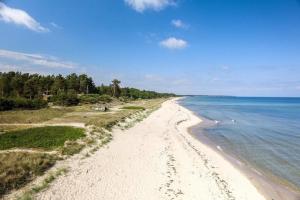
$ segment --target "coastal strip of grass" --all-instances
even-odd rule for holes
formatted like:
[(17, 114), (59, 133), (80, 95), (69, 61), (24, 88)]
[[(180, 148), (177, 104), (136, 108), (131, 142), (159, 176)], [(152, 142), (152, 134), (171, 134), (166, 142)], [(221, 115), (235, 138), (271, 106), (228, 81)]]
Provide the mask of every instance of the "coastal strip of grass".
[(47, 126), (45, 127), (39, 127), (20, 130), (13, 131), (9, 131), (5, 133), (0, 135), (0, 150), (4, 150), (14, 148), (30, 148), (48, 150), (53, 150), (59, 147), (64, 146), (65, 141), (72, 141), (76, 140), (85, 136), (84, 129), (65, 126)]
[(90, 117), (87, 123), (89, 125), (93, 125), (97, 127), (101, 127), (110, 130), (112, 127), (120, 122), (122, 122), (127, 118), (138, 112), (144, 111), (148, 111), (150, 112), (155, 110), (159, 108), (163, 102), (167, 100), (168, 99), (162, 98), (161, 99), (141, 100), (134, 101), (129, 105), (125, 105), (115, 113), (107, 113), (103, 115), (95, 117)]
[(37, 110), (22, 110), (4, 111), (0, 112), (0, 124), (6, 124), (29, 123), (27, 124), (34, 123), (40, 123), (55, 118), (60, 117), (65, 114), (73, 111), (73, 108), (65, 107), (61, 107), (63, 108), (48, 108)]
[[(110, 141), (113, 137), (106, 129), (110, 130), (115, 125), (121, 122), (127, 123), (125, 119), (129, 117), (132, 121), (127, 127), (131, 127), (133, 123), (137, 122), (159, 107), (166, 99), (152, 99), (150, 100), (140, 100), (134, 101), (129, 104), (122, 104), (125, 108), (117, 109), (113, 112), (99, 112), (95, 111), (88, 105), (80, 106), (69, 108), (57, 108), (43, 109), (40, 111), (8, 111), (0, 112), (0, 123), (4, 123), (0, 127), (4, 130), (0, 134), (0, 150), (4, 150), (0, 155), (0, 184), (1, 192), (0, 196), (14, 189), (18, 189), (38, 176), (54, 165), (56, 159), (66, 158), (81, 151), (86, 146), (90, 146), (92, 149), (85, 155), (88, 156)], [(94, 127), (93, 131), (85, 137), (85, 130), (79, 128), (60, 126), (51, 126), (30, 128), (30, 123), (39, 123), (54, 118), (59, 123), (78, 122)], [(31, 199), (34, 195), (48, 186), (54, 180), (56, 173), (48, 176), (42, 184), (35, 187), (24, 195), (21, 199)], [(28, 148), (48, 151), (55, 150), (55, 152), (46, 152), (42, 153), (30, 152), (25, 153), (22, 149)], [(16, 151), (4, 151), (12, 148), (16, 149)], [(51, 116), (47, 117), (48, 112), (52, 113)], [(9, 122), (11, 126), (4, 125)], [(26, 124), (18, 126), (18, 124)]]
[(59, 168), (61, 169), (57, 169), (56, 171), (49, 174), (45, 178), (40, 184), (34, 186), (30, 189), (26, 191), (20, 196), (15, 199), (18, 200), (32, 200), (36, 198), (34, 196), (41, 191), (42, 191), (49, 187), (50, 184), (57, 178), (62, 175), (67, 173), (68, 171), (68, 169), (66, 168)]
[(141, 106), (125, 106), (120, 109), (136, 110), (145, 110), (145, 108)]
[(49, 155), (44, 153), (37, 153), (15, 152), (8, 152), (4, 153), (0, 153), (0, 199), (5, 194), (13, 189), (17, 189), (21, 187), (32, 180), (37, 176), (41, 175), (48, 169), (54, 165), (57, 158), (53, 155)]

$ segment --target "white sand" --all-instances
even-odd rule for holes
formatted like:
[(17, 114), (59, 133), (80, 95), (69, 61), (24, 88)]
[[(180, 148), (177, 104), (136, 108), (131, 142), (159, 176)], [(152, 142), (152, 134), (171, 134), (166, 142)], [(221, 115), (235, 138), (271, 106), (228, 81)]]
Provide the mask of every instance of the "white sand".
[(236, 199), (240, 199), (259, 200), (264, 198), (251, 183), (248, 179), (219, 154), (207, 146), (195, 139), (188, 133), (187, 128), (202, 121), (191, 112), (177, 104), (175, 100), (171, 100), (164, 103), (161, 108), (153, 113), (146, 119), (127, 131), (114, 130), (114, 140), (110, 142), (106, 148), (102, 148), (90, 157), (83, 160), (73, 161), (70, 172), (66, 176), (57, 178), (48, 190), (39, 194), (38, 199), (53, 199), (57, 200), (70, 199), (80, 199), (87, 200), (91, 199), (110, 200), (172, 200), (180, 199), (191, 200), (195, 199), (200, 200), (206, 200), (215, 199), (219, 200)]

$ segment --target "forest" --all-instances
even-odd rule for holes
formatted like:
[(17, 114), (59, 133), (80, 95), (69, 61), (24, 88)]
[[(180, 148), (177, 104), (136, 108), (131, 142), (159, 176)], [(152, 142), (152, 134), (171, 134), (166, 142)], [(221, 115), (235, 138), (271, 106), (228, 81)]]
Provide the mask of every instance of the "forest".
[(57, 105), (69, 106), (76, 105), (80, 103), (89, 103), (108, 102), (115, 98), (117, 98), (123, 101), (139, 99), (149, 99), (176, 96), (175, 94), (167, 93), (160, 93), (153, 91), (149, 91), (126, 87), (120, 87), (121, 81), (115, 79), (108, 85), (101, 84), (100, 86), (96, 86), (96, 85), (92, 78), (84, 74), (76, 75), (78, 74), (73, 73), (66, 76), (60, 75), (45, 75), (16, 72), (10, 71), (12, 72), (0, 72), (0, 111), (15, 109), (37, 109), (45, 107), (50, 103)]

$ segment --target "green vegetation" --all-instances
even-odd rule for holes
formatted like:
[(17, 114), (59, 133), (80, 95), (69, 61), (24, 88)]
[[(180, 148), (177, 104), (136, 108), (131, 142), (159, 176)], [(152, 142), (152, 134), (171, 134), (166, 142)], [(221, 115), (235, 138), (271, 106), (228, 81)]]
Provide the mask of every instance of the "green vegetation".
[(149, 99), (162, 98), (171, 97), (175, 96), (175, 94), (165, 93), (160, 93), (152, 91), (141, 90), (134, 88), (130, 88), (126, 87), (121, 89), (121, 97), (126, 97), (130, 99), (136, 100), (137, 99)]
[[(130, 109), (131, 107), (134, 108), (142, 108), (150, 110), (154, 110), (160, 106), (163, 101), (165, 101), (165, 99), (152, 99), (150, 100), (140, 100), (134, 101), (134, 106), (132, 105), (125, 106), (121, 108), (118, 112), (110, 113), (106, 113), (105, 115), (101, 115), (96, 117), (89, 117), (89, 119), (85, 122), (89, 125), (93, 125), (97, 127), (101, 127), (105, 128), (109, 130), (115, 125), (118, 123), (123, 121), (128, 117), (142, 110), (140, 109)], [(129, 107), (129, 109), (122, 109), (125, 107)]]
[(109, 103), (113, 100), (111, 96), (104, 94), (103, 95), (97, 94), (84, 94), (86, 95), (81, 95), (79, 98), (81, 103), (93, 104), (98, 103)]
[(19, 188), (33, 179), (37, 176), (42, 174), (49, 168), (55, 164), (56, 158), (55, 156), (49, 155), (42, 153), (36, 153), (14, 152), (9, 152), (7, 153), (1, 153), (0, 156), (0, 197), (9, 191), (13, 189), (17, 189)]
[(22, 196), (18, 197), (17, 200), (32, 200), (34, 199), (34, 195), (41, 191), (45, 189), (58, 177), (62, 175), (67, 173), (68, 171), (68, 169), (66, 168), (61, 168), (53, 172), (46, 177), (42, 182), (41, 184), (35, 186), (29, 190), (25, 192)]
[(45, 108), (47, 109), (33, 110), (24, 110), (4, 111), (0, 112), (0, 123), (6, 124), (25, 123), (40, 123), (57, 117), (61, 117), (65, 114), (74, 110), (71, 108)]
[(48, 150), (53, 150), (59, 147), (64, 146), (65, 141), (70, 140), (75, 140), (85, 136), (83, 129), (70, 127), (56, 126), (50, 126), (48, 127), (40, 127), (27, 129), (8, 132), (0, 135), (0, 150), (15, 148), (38, 148)]
[(22, 98), (18, 97), (19, 98), (0, 98), (0, 111), (2, 111), (16, 109), (22, 108), (23, 109), (38, 109), (43, 108), (47, 106), (47, 102), (41, 99), (35, 99), (31, 100), (31, 99)]
[(52, 75), (45, 76), (37, 74), (32, 74), (10, 71), (12, 72), (4, 73), (0, 72), (0, 111), (20, 108), (25, 109), (38, 109), (46, 106), (48, 102), (53, 102), (54, 104), (66, 106), (76, 105), (80, 102), (78, 96), (85, 94), (89, 94), (108, 95), (97, 98), (99, 97), (82, 97), (81, 100), (85, 103), (87, 102), (92, 103), (101, 101), (108, 102), (109, 98), (106, 96), (118, 98), (122, 97), (123, 100), (132, 99), (148, 99), (173, 96), (175, 94), (161, 93), (150, 91), (141, 90), (134, 88), (121, 88), (120, 85), (121, 81), (114, 79), (111, 84), (107, 86), (103, 85), (96, 87), (93, 80), (85, 74), (78, 75), (74, 73), (64, 77), (61, 74), (56, 76)]
[[(136, 100), (126, 104), (113, 100), (116, 107), (110, 112), (98, 112), (91, 109), (91, 105), (85, 105), (65, 108), (65, 107), (41, 109), (41, 110), (22, 110), (0, 112), (0, 119), (1, 123), (17, 123), (7, 127), (17, 129), (16, 131), (10, 131), (0, 134), (0, 149), (21, 148), (36, 148), (44, 150), (56, 150), (49, 155), (44, 153), (40, 153), (30, 152), (26, 153), (18, 149), (14, 152), (5, 153), (5, 157), (0, 153), (0, 160), (3, 162), (7, 160), (4, 166), (0, 161), (0, 178), (2, 193), (6, 193), (11, 190), (19, 188), (27, 183), (51, 167), (57, 158), (63, 158), (59, 155), (72, 155), (77, 153), (87, 146), (91, 148), (85, 155), (85, 157), (90, 155), (109, 142), (112, 138), (110, 132), (104, 130), (103, 128), (109, 129), (120, 122), (124, 122), (123, 128), (129, 128), (139, 121), (146, 117), (149, 112), (159, 107), (165, 99), (158, 98), (149, 100)], [(51, 127), (29, 128), (30, 124), (25, 123), (39, 123), (51, 119), (53, 123), (61, 123), (76, 122), (94, 125), (91, 134), (85, 137), (81, 128), (79, 133), (74, 135), (73, 130), (79, 129), (68, 127)], [(56, 173), (50, 173), (41, 184), (31, 189), (19, 199), (33, 199), (34, 195), (45, 188), (57, 177)], [(96, 94), (96, 95), (87, 94), (83, 96), (98, 98), (103, 95)], [(128, 117), (132, 117), (130, 122), (124, 121)], [(124, 106), (119, 109), (117, 109), (121, 103)], [(1, 128), (7, 129), (6, 125), (2, 125)], [(105, 98), (113, 99), (106, 94)], [(66, 128), (72, 130), (67, 133)], [(9, 173), (5, 173), (9, 167)], [(57, 128), (62, 130), (57, 132)]]
[(46, 177), (41, 184), (41, 185), (36, 186), (32, 188), (31, 192), (33, 193), (37, 193), (43, 190), (49, 186), (49, 184), (53, 182), (57, 177), (62, 175), (63, 174), (67, 173), (68, 170), (66, 168), (62, 168), (60, 169), (59, 169), (55, 172)]
[[(167, 98), (160, 98), (173, 96), (173, 94), (166, 94), (132, 88), (121, 88), (119, 80), (114, 79), (110, 85), (103, 85), (96, 87), (92, 79), (86, 75), (80, 75), (72, 74), (65, 77), (60, 75), (44, 76), (36, 74), (23, 74), (19, 72), (12, 72), (4, 73), (0, 72), (0, 149), (7, 153), (0, 153), (0, 196), (12, 189), (16, 189), (30, 181), (52, 166), (57, 158), (67, 158), (61, 155), (72, 155), (80, 152), (86, 145), (93, 149), (88, 152), (92, 153), (107, 143), (112, 139), (112, 135), (104, 129), (110, 130), (112, 127), (120, 122), (120, 127), (126, 128), (131, 126), (137, 121), (142, 119), (152, 110), (158, 107)], [(92, 127), (92, 132), (85, 137), (84, 130), (79, 128), (60, 126), (37, 127), (43, 122), (55, 124), (66, 123), (83, 123)], [(28, 199), (33, 195), (46, 187), (57, 176), (52, 174), (41, 185), (34, 188), (23, 198)], [(37, 153), (21, 149), (31, 148), (41, 151), (47, 151), (43, 153)], [(108, 112), (98, 112), (106, 110), (102, 108), (110, 108)], [(126, 117), (131, 117), (130, 122), (126, 121)], [(17, 150), (8, 151), (4, 151), (13, 148)], [(120, 110), (120, 105), (124, 106)]]
[(77, 95), (73, 90), (70, 90), (66, 92), (60, 92), (56, 95), (49, 99), (54, 102), (55, 105), (67, 106), (71, 106), (78, 105), (79, 103), (79, 99)]
[(81, 144), (75, 141), (67, 141), (65, 145), (61, 150), (61, 154), (66, 155), (73, 155), (80, 152), (85, 146), (84, 144)]
[(125, 106), (121, 108), (123, 109), (136, 110), (145, 110), (145, 108), (141, 106)]

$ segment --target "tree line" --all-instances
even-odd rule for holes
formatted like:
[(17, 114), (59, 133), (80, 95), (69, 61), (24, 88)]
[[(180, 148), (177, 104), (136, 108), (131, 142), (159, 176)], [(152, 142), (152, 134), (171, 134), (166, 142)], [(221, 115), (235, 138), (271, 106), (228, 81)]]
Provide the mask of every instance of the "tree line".
[(174, 94), (166, 93), (160, 93), (153, 91), (149, 91), (125, 87), (121, 89), (120, 81), (116, 79), (112, 81), (110, 85), (104, 85), (96, 86), (92, 78), (84, 74), (76, 75), (78, 74), (73, 73), (66, 76), (58, 75), (45, 75), (16, 72), (10, 71), (12, 72), (0, 72), (0, 110), (4, 110), (1, 105), (9, 104), (8, 107), (17, 108), (31, 108), (38, 107), (36, 108), (44, 107), (48, 101), (63, 105), (75, 105), (79, 103), (81, 98), (83, 100), (90, 99), (93, 103), (97, 99), (110, 99), (107, 97), (111, 97), (125, 99), (148, 99), (174, 96)]

